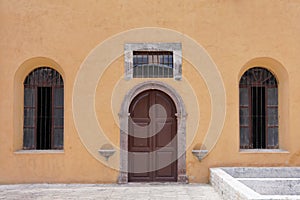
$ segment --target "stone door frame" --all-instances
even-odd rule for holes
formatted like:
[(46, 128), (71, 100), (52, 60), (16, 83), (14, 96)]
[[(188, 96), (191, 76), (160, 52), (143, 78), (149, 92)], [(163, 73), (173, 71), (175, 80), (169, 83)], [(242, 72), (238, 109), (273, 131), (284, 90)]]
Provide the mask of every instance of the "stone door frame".
[(139, 84), (134, 87), (126, 94), (122, 103), (121, 108), (119, 113), (120, 129), (120, 168), (118, 180), (118, 183), (128, 183), (128, 130), (128, 125), (129, 107), (133, 99), (140, 93), (147, 90), (154, 89), (159, 90), (165, 93), (170, 96), (174, 103), (177, 111), (176, 115), (177, 119), (177, 158), (178, 156), (177, 165), (177, 182), (182, 183), (187, 183), (188, 179), (186, 173), (186, 119), (187, 115), (183, 100), (179, 94), (172, 87), (165, 83), (158, 81), (146, 81)]

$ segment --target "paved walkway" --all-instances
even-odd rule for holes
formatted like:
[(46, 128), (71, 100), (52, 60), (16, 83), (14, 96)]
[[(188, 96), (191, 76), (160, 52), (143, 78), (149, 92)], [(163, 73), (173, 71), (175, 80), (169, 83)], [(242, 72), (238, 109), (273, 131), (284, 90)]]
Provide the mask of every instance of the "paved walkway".
[(43, 199), (47, 200), (58, 199), (93, 199), (102, 200), (106, 199), (113, 200), (131, 200), (135, 199), (144, 200), (173, 200), (177, 199), (188, 200), (209, 200), (207, 199), (216, 200), (221, 199), (214, 189), (210, 185), (204, 184), (189, 184), (185, 185), (181, 184), (144, 184), (141, 183), (137, 184), (125, 184), (127, 185), (103, 184), (38, 184), (4, 185), (0, 185), (0, 199)]

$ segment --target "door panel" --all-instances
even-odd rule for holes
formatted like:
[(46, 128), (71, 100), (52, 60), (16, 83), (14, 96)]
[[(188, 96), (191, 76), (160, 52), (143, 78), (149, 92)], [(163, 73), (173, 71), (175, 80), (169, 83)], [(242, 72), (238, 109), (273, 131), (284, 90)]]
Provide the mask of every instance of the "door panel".
[[(148, 147), (150, 151), (149, 129), (148, 131), (147, 125), (149, 125), (149, 123), (144, 120), (144, 122), (137, 122), (135, 121), (136, 126), (133, 126), (132, 124), (131, 132), (131, 136), (134, 136), (132, 137), (131, 138), (132, 145), (131, 147), (132, 149), (137, 150), (140, 148), (143, 148), (140, 150), (145, 151), (145, 147), (146, 149)], [(147, 130), (145, 131), (140, 131), (138, 127), (139, 126), (140, 126)]]
[[(130, 106), (129, 112), (130, 112), (129, 126), (128, 147), (129, 153), (128, 160), (128, 164), (130, 172), (128, 175), (129, 181), (135, 181), (139, 182), (146, 181), (177, 181), (177, 163), (176, 159), (177, 153), (177, 140), (176, 136), (177, 130), (177, 121), (175, 116), (176, 110), (175, 106), (171, 98), (163, 92), (156, 90), (148, 90), (135, 97)], [(155, 107), (153, 117), (151, 120), (149, 113), (149, 108), (154, 105), (158, 104), (164, 108), (165, 112), (161, 110), (161, 107)], [(152, 133), (158, 127), (162, 127), (158, 133)], [(167, 115), (166, 119), (164, 118), (166, 113)]]
[(129, 173), (130, 180), (131, 179), (138, 182), (147, 181), (151, 181), (150, 164), (150, 155), (148, 154), (142, 154), (133, 152), (129, 155), (128, 159), (132, 161), (130, 162), (129, 163), (129, 171), (133, 171), (137, 173)]
[[(160, 134), (159, 132), (155, 138), (156, 145), (155, 146), (156, 148), (160, 147), (164, 147), (164, 146), (168, 145), (173, 138), (172, 131), (172, 125), (175, 123), (171, 122), (166, 122), (164, 125), (164, 126), (160, 132)], [(159, 121), (158, 123), (160, 123)]]
[[(171, 177), (172, 175), (172, 169), (171, 165), (167, 166), (166, 165), (170, 164), (168, 163), (172, 163), (173, 153), (174, 152), (168, 151), (165, 152), (163, 151), (157, 153), (157, 157), (156, 157), (158, 162), (155, 164), (157, 164), (157, 168), (159, 168), (160, 169), (156, 171), (157, 176), (162, 177), (166, 176), (167, 177)], [(164, 167), (165, 166), (167, 167)]]
[(134, 119), (148, 119), (148, 109), (150, 106), (150, 94), (146, 93), (145, 93), (141, 95), (137, 96), (134, 102), (133, 101), (131, 106), (133, 111), (132, 113), (132, 116), (134, 116)]

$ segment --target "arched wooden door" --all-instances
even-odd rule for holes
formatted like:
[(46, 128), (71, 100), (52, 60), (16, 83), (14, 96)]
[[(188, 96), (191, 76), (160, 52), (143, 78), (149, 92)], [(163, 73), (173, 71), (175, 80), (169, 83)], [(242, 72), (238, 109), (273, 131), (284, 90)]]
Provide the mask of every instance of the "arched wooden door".
[[(158, 90), (148, 90), (141, 93), (133, 99), (129, 108), (130, 116), (129, 123), (128, 148), (129, 152), (128, 159), (128, 167), (129, 169), (128, 180), (132, 182), (166, 182), (177, 181), (177, 136), (176, 138), (177, 131), (176, 108), (171, 98), (166, 94)], [(149, 111), (152, 105), (154, 107), (150, 113)], [(165, 112), (161, 111), (165, 108)]]

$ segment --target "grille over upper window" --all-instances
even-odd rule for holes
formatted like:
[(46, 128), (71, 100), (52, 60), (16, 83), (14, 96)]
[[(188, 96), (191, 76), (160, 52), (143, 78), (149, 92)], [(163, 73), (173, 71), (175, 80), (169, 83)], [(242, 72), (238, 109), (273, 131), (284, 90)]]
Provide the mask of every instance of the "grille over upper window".
[(173, 76), (173, 53), (169, 51), (134, 51), (133, 54), (133, 77), (136, 78), (172, 78)]

